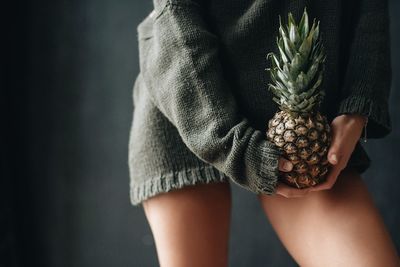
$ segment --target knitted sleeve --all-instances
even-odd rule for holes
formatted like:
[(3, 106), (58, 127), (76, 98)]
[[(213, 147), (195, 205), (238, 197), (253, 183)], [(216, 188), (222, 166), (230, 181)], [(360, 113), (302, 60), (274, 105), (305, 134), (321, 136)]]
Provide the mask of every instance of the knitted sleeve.
[[(356, 113), (368, 116), (367, 133), (367, 138), (380, 138), (385, 136), (391, 132), (391, 122), (389, 114), (389, 98), (391, 82), (390, 46), (389, 33), (389, 23), (388, 4), (387, 0), (360, 0), (358, 5), (352, 10), (350, 16), (354, 21), (355, 28), (350, 27), (354, 31), (343, 39), (350, 39), (345, 41), (348, 45), (343, 50), (349, 50), (349, 54), (347, 66), (345, 73), (344, 85), (342, 89), (341, 101), (338, 107), (337, 114)], [(345, 29), (349, 25), (344, 25)]]
[(227, 175), (236, 183), (246, 189), (256, 193), (273, 194), (276, 188), (278, 173), (278, 159), (281, 154), (275, 145), (266, 140), (265, 134), (251, 126), (248, 119), (238, 112), (238, 105), (222, 73), (221, 65), (218, 56), (218, 37), (207, 29), (204, 10), (193, 1), (155, 0), (155, 11), (149, 22), (138, 26), (139, 40), (139, 54), (140, 68), (148, 95), (156, 106), (177, 129), (184, 143), (197, 157), (213, 166)]

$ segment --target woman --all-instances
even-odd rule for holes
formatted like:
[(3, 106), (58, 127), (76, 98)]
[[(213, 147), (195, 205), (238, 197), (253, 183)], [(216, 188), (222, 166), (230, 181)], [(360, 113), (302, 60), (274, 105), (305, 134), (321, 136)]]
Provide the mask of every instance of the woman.
[[(382, 138), (391, 131), (388, 103), (391, 70), (390, 65), (387, 2), (380, 0), (343, 1), (337, 0), (294, 1), (262, 0), (245, 1), (241, 0), (209, 1), (197, 0), (154, 0), (154, 9), (138, 27), (140, 72), (135, 82), (133, 93), (134, 115), (130, 138), (129, 155), (131, 201), (133, 205), (142, 204), (154, 236), (160, 266), (227, 266), (228, 240), (231, 200), (230, 181), (258, 195), (265, 212), (285, 247), (300, 266), (400, 266), (396, 250), (360, 176), (369, 166), (369, 159), (359, 142), (361, 135), (368, 133), (368, 138)], [(293, 167), (265, 137), (267, 122), (278, 109), (266, 87), (268, 83), (266, 52), (274, 51), (278, 25), (278, 16), (291, 12), (298, 18), (306, 6), (310, 15), (321, 21), (320, 27), (327, 56), (322, 87), (327, 94), (320, 108), (331, 124), (333, 135), (327, 158), (332, 166), (326, 182), (310, 189), (295, 189), (278, 182), (279, 171), (290, 171)]]

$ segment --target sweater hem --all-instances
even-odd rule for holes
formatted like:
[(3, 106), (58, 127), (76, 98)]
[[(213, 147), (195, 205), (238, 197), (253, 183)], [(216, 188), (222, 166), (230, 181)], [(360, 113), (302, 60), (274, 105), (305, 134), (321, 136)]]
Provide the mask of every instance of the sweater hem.
[(191, 185), (195, 185), (201, 183), (226, 182), (230, 180), (227, 175), (211, 166), (208, 166), (203, 168), (195, 168), (162, 174), (152, 178), (146, 179), (144, 182), (138, 183), (131, 180), (130, 187), (130, 201), (133, 206), (137, 206), (141, 205), (143, 201), (158, 194), (168, 192), (175, 189), (179, 189)]

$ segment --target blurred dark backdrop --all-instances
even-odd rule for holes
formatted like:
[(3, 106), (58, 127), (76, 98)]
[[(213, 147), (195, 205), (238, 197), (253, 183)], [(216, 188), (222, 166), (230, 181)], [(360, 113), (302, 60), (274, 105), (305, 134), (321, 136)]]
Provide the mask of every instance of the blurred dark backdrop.
[[(153, 239), (142, 209), (130, 206), (127, 158), (128, 135), (132, 116), (131, 90), (138, 71), (138, 59), (136, 26), (153, 8), (150, 0), (121, 1), (97, 0), (55, 0), (32, 3), (12, 2), (2, 7), (2, 86), (0, 102), (2, 123), (1, 140), (2, 169), (0, 183), (0, 266), (80, 266), (157, 266), (157, 258)], [(400, 1), (391, 0), (393, 83), (391, 102), (391, 111), (394, 130), (386, 139), (369, 141), (365, 146), (374, 163), (364, 177), (399, 250), (400, 246), (400, 215), (398, 210), (400, 182), (397, 168), (400, 162), (400, 106), (395, 104), (400, 100), (399, 61), (399, 50), (393, 48), (400, 47)], [(254, 195), (234, 185), (230, 249), (230, 266), (261, 266), (268, 258), (269, 266), (296, 266), (280, 243), (267, 221)]]

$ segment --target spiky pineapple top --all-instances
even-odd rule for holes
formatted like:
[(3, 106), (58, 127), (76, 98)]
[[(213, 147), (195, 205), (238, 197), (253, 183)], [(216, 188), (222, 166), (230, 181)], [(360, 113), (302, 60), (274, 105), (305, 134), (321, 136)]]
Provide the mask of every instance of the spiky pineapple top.
[(279, 105), (280, 109), (292, 113), (307, 113), (311, 112), (320, 105), (324, 96), (324, 91), (319, 89), (323, 76), (325, 57), (324, 48), (320, 39), (319, 28), (319, 20), (316, 24), (315, 19), (310, 29), (306, 7), (298, 25), (290, 12), (288, 15), (288, 24), (283, 27), (279, 16), (279, 37), (277, 37), (277, 44), (279, 51), (279, 57), (272, 52), (266, 56), (271, 59), (272, 67), (267, 69), (269, 71), (273, 84), (269, 84), (268, 88), (274, 93), (273, 100)]

